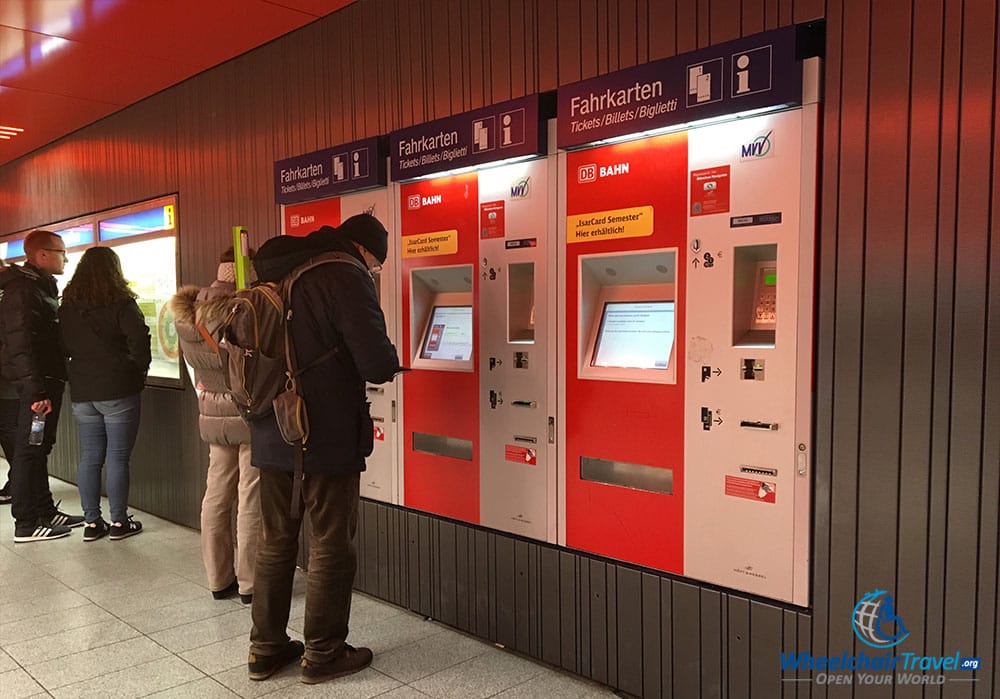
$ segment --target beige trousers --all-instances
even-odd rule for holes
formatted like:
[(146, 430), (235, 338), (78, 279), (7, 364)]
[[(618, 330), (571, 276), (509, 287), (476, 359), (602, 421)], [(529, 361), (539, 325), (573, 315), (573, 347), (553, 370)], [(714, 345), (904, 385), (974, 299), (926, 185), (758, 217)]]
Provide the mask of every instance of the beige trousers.
[[(209, 444), (209, 464), (201, 513), (201, 538), (203, 559), (211, 591), (224, 590), (236, 577), (240, 594), (253, 594), (255, 559), (260, 525), (260, 511), (258, 490), (259, 470), (251, 465), (251, 448), (249, 444), (234, 446)], [(235, 541), (234, 543), (232, 509), (237, 506)]]

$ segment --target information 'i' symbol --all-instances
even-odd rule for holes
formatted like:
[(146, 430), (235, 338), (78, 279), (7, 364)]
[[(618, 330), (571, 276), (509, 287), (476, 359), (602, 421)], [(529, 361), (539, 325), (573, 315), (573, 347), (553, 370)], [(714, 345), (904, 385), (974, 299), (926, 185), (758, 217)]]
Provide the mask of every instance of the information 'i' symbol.
[(745, 54), (738, 56), (736, 63), (738, 70), (736, 74), (738, 86), (736, 92), (738, 94), (748, 93), (750, 89), (749, 82), (749, 72), (748, 68), (750, 61), (749, 57)]
[(503, 115), (502, 121), (503, 145), (511, 145), (511, 122), (512, 120), (510, 114)]
[(360, 177), (360, 153), (356, 151), (352, 154), (353, 168), (353, 177), (356, 178)]

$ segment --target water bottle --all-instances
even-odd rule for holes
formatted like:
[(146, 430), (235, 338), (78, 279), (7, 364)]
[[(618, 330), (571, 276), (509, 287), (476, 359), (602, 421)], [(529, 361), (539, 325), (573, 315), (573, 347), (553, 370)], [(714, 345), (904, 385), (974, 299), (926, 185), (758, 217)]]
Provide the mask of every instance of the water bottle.
[(43, 441), (45, 428), (45, 415), (41, 413), (34, 413), (32, 418), (28, 440), (29, 445), (41, 445)]

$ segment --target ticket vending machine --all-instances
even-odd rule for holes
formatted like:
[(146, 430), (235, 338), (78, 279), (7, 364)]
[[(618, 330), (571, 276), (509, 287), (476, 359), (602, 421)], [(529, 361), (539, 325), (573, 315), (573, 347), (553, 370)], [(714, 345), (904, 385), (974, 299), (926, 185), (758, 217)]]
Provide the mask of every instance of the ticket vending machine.
[(565, 377), (560, 413), (565, 415), (562, 438), (564, 445), (565, 545), (672, 572), (683, 571), (684, 438), (683, 421), (685, 378), (686, 269), (680, 256), (686, 244), (685, 218), (687, 147), (685, 135), (670, 135), (577, 151), (560, 156), (565, 199), (562, 284), (565, 306), (564, 338), (561, 343)]
[(479, 171), (480, 218), (478, 268), (480, 319), (479, 329), (480, 501), (480, 524), (539, 540), (556, 541), (556, 517), (555, 406), (556, 402), (555, 275), (555, 201), (557, 165), (554, 156)]
[(808, 58), (816, 37), (810, 27), (787, 27), (559, 88), (561, 164), (564, 238), (559, 287), (566, 314), (559, 355), (565, 366), (560, 487), (565, 504), (561, 544), (799, 605), (808, 605), (811, 439), (812, 316), (817, 152), (819, 58)]
[(404, 467), (403, 505), (472, 523), (479, 523), (478, 337), (479, 306), (475, 299), (478, 288), (478, 201), (476, 173), (406, 183), (399, 187), (401, 245), (402, 333), (403, 364), (413, 369), (405, 375), (403, 405), (405, 431), (402, 450)]
[(688, 361), (685, 419), (687, 499), (684, 575), (802, 605), (808, 604), (813, 282), (818, 105), (807, 102), (802, 108), (693, 130), (689, 134), (689, 178), (688, 244), (683, 256), (691, 268), (688, 278)]
[[(547, 135), (538, 94), (401, 130), (389, 137), (393, 180), (400, 181), (398, 201), (401, 238), (402, 340), (408, 372), (404, 383), (403, 502), (406, 506), (543, 540), (555, 540), (554, 383), (554, 294), (550, 290), (555, 170), (545, 158)], [(443, 174), (450, 168), (462, 173)]]
[[(315, 172), (316, 167), (327, 168), (331, 179), (341, 178), (334, 190), (326, 189), (322, 192), (338, 191), (349, 192), (342, 195), (296, 202), (282, 207), (283, 234), (304, 236), (324, 225), (337, 227), (344, 220), (358, 214), (367, 213), (379, 219), (389, 233), (388, 255), (380, 271), (372, 274), (385, 320), (388, 335), (401, 357), (400, 332), (399, 249), (395, 207), (386, 183), (386, 162), (384, 146), (376, 138), (362, 141), (279, 162), (276, 166), (276, 177), (279, 182), (291, 178), (287, 173), (300, 171)], [(366, 460), (366, 471), (361, 474), (360, 492), (363, 497), (395, 504), (401, 500), (400, 433), (402, 381), (399, 376), (390, 383), (366, 386), (374, 428), (373, 452)]]

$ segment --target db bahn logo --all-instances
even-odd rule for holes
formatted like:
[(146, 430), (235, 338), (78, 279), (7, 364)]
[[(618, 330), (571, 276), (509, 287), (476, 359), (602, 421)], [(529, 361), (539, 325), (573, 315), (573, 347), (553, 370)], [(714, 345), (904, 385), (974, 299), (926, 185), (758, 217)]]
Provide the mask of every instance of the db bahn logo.
[(597, 165), (592, 163), (592, 164), (583, 165), (578, 168), (578, 183), (583, 183), (596, 181), (598, 173), (597, 172)]
[(421, 195), (410, 195), (408, 198), (407, 206), (409, 210), (418, 210), (421, 206)]

